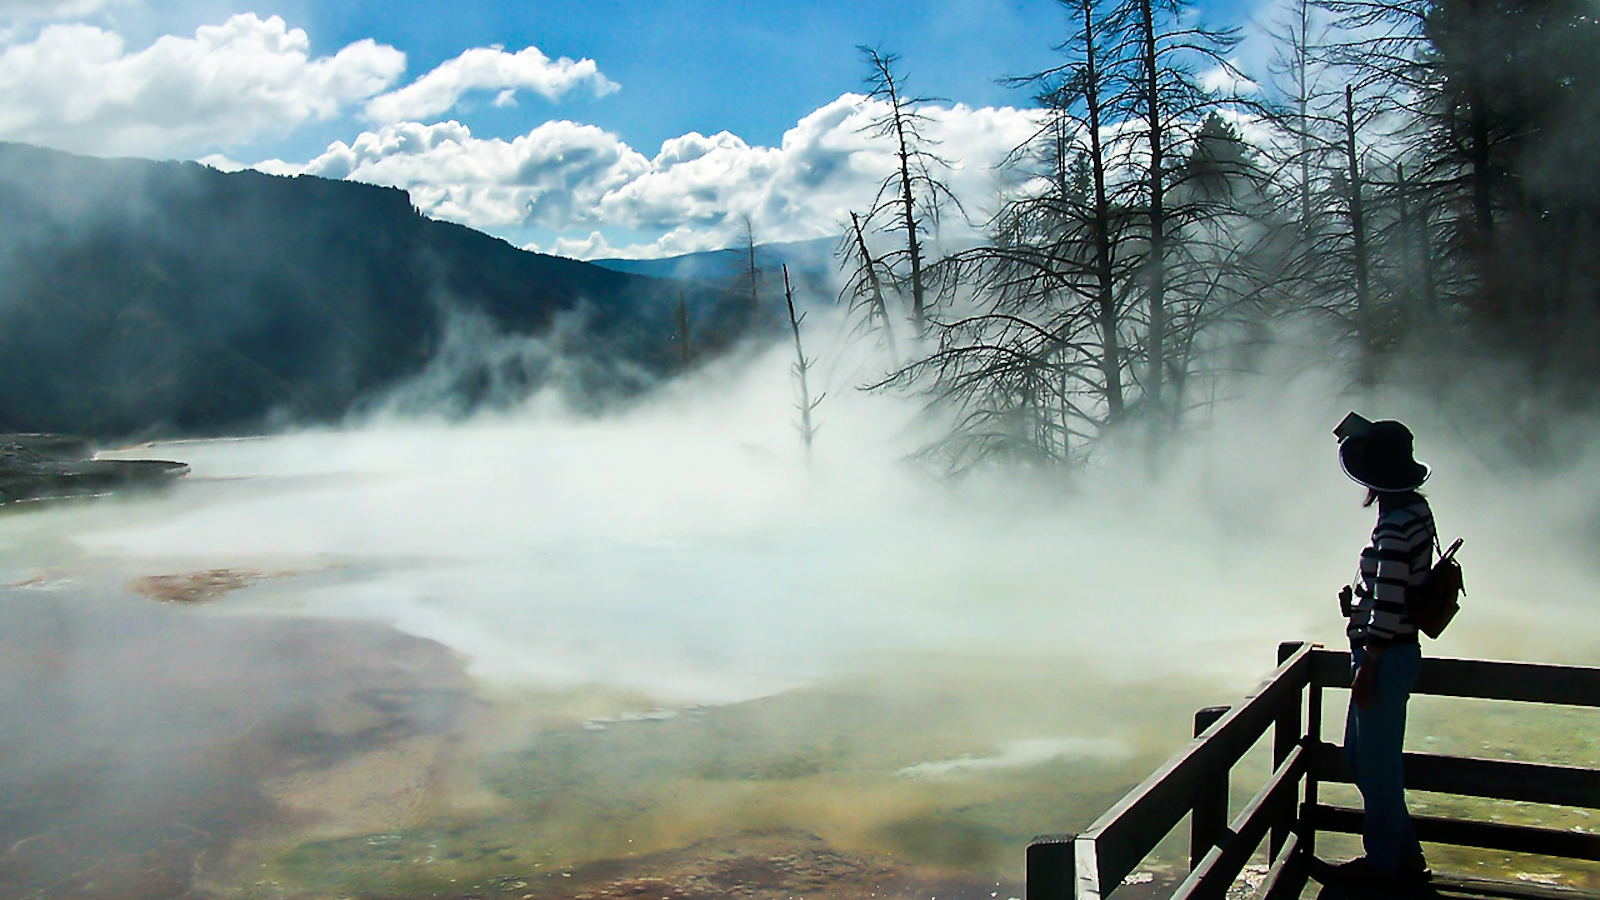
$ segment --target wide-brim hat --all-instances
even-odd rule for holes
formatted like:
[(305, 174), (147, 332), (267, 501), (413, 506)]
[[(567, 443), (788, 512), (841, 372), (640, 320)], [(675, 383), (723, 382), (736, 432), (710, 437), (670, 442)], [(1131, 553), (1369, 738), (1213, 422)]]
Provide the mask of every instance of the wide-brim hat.
[(1422, 485), (1431, 476), (1431, 466), (1414, 458), (1414, 439), (1410, 430), (1402, 423), (1392, 420), (1381, 420), (1373, 423), (1365, 432), (1344, 438), (1339, 445), (1340, 462), (1346, 475), (1358, 483), (1377, 491), (1401, 491), (1412, 490)]

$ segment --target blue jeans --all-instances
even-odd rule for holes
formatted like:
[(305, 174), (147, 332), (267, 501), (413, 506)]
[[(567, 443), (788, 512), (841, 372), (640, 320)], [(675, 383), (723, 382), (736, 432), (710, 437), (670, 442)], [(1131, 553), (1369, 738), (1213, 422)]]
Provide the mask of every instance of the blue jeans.
[[(1405, 802), (1402, 752), (1408, 698), (1417, 678), (1421, 664), (1420, 647), (1414, 643), (1386, 647), (1379, 659), (1371, 702), (1364, 711), (1351, 704), (1348, 710), (1344, 740), (1344, 758), (1362, 795), (1365, 814), (1363, 845), (1368, 862), (1378, 871), (1389, 875), (1398, 871), (1402, 863), (1422, 855)], [(1352, 651), (1352, 676), (1366, 654), (1360, 647)]]

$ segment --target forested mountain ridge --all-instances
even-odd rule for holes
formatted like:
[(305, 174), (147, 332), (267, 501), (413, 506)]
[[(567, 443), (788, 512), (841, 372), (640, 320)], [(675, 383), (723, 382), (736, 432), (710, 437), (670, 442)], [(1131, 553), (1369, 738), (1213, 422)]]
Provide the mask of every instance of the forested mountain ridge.
[[(453, 319), (472, 318), (495, 334), (545, 335), (562, 314), (574, 314), (559, 349), (582, 363), (562, 366), (586, 391), (626, 392), (675, 367), (676, 285), (525, 251), (478, 231), (422, 217), (402, 190), (309, 177), (283, 178), (250, 171), (224, 173), (196, 163), (92, 159), (24, 145), (0, 144), (0, 430), (78, 432), (102, 437), (247, 431), (275, 422), (329, 421), (427, 367), (440, 350)], [(549, 361), (502, 357), (493, 364), (518, 371), (458, 372), (459, 389), (469, 402), (490, 381), (536, 387), (550, 376)]]
[[(660, 258), (631, 259), (623, 258), (602, 258), (588, 260), (593, 264), (613, 271), (692, 281), (720, 281), (731, 282), (748, 277), (748, 252), (743, 246)], [(834, 256), (838, 237), (757, 244), (754, 248), (756, 265), (763, 271), (775, 272), (787, 264), (793, 274), (804, 272), (818, 278), (832, 275), (837, 266)]]

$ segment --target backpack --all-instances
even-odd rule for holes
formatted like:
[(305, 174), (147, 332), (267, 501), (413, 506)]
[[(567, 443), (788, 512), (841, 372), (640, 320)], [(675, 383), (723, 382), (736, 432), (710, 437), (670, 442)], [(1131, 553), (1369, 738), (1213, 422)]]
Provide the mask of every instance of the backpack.
[(1461, 566), (1455, 558), (1456, 551), (1462, 546), (1463, 540), (1458, 538), (1439, 557), (1421, 583), (1408, 589), (1406, 596), (1407, 615), (1428, 638), (1437, 639), (1459, 610), (1459, 600), (1465, 593)]

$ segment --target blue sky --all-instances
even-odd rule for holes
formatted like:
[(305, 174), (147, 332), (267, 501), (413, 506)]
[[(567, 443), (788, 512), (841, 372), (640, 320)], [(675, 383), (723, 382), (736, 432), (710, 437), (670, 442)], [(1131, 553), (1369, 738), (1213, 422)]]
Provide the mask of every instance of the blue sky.
[[(795, 239), (829, 234), (850, 210), (868, 202), (886, 157), (856, 133), (875, 113), (859, 96), (864, 72), (857, 44), (898, 52), (913, 93), (943, 98), (932, 131), (964, 168), (951, 176), (980, 206), (999, 189), (991, 165), (1030, 130), (1027, 95), (996, 80), (1049, 66), (1064, 18), (1055, 0), (834, 0), (746, 2), (531, 2), (368, 0), (0, 0), (0, 137), (103, 155), (197, 158), (216, 166), (353, 178), (406, 188), (423, 212), (484, 229), (531, 248), (576, 255), (656, 255), (726, 245), (748, 216), (763, 240)], [(1242, 0), (1206, 10), (1214, 24), (1243, 19)]]
[(1060, 22), (1061, 16), (1053, 0), (965, 0), (849, 2), (845, 0), (742, 2), (679, 0), (675, 2), (467, 2), (451, 5), (448, 16), (438, 12), (445, 4), (400, 0), (390, 3), (315, 3), (306, 28), (332, 48), (368, 36), (406, 50), (412, 70), (423, 71), (475, 45), (537, 46), (551, 57), (591, 58), (624, 89), (600, 101), (575, 100), (500, 117), (481, 107), (474, 125), (507, 136), (524, 128), (529, 116), (545, 113), (578, 118), (614, 132), (637, 147), (652, 147), (688, 131), (736, 133), (751, 143), (774, 145), (798, 118), (862, 84), (858, 44), (878, 45), (902, 55), (918, 92), (982, 106), (1026, 101), (1026, 94), (996, 84), (997, 78), (1050, 64), (1051, 49), (1032, 26), (1039, 21)]

